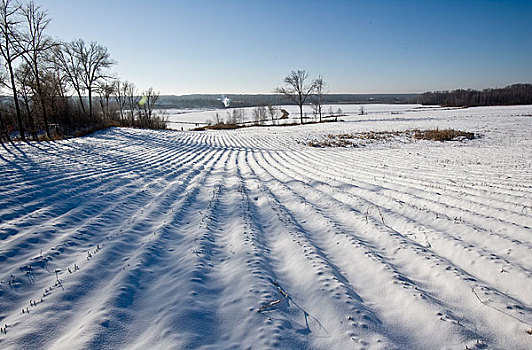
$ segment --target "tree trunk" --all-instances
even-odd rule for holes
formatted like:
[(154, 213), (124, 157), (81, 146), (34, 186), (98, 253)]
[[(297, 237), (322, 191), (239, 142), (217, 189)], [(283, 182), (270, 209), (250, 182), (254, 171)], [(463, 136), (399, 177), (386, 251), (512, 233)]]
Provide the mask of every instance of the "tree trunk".
[(104, 106), (103, 99), (100, 97), (99, 101), (101, 109), (102, 109), (103, 115), (104, 120), (106, 117)]
[(109, 121), (110, 119), (109, 104), (109, 96), (106, 96), (106, 117)]
[(43, 121), (45, 125), (45, 129), (47, 137), (51, 140), (51, 136), (49, 128), (48, 117), (46, 108), (43, 94), (40, 82), (40, 78), (38, 72), (38, 68), (36, 64), (35, 67), (35, 80), (40, 102), (43, 115)]
[(77, 91), (78, 96), (82, 110), (82, 111), (84, 115), (85, 117), (86, 115), (86, 111), (84, 106), (83, 99), (81, 95), (81, 92), (79, 91)]
[(24, 97), (24, 103), (28, 117), (30, 126), (30, 132), (34, 141), (37, 141), (38, 138), (36, 133), (34, 120), (29, 107), (29, 103), (26, 97)]
[(20, 136), (22, 141), (26, 141), (24, 127), (21, 113), (18, 98), (18, 96), (15, 83), (15, 79), (11, 61), (7, 61), (11, 82), (16, 112)]
[(303, 124), (303, 106), (301, 103), (299, 106), (300, 112), (300, 116), (301, 124)]
[(93, 118), (92, 107), (92, 92), (90, 87), (88, 90), (88, 96), (89, 102), (88, 100), (89, 106), (89, 117), (92, 123)]
[[(9, 130), (8, 130), (6, 125), (5, 125), (3, 116), (0, 110), (0, 127), (1, 127), (3, 132), (5, 132), (5, 136), (7, 141), (11, 141), (9, 134)], [(2, 138), (0, 136), (0, 142)], [(1, 132), (0, 134), (1, 136)]]

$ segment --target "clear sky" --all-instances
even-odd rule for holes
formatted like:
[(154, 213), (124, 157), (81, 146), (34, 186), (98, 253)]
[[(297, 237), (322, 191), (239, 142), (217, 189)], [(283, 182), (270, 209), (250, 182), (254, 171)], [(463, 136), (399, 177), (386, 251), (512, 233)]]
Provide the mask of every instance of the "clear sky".
[(322, 74), (332, 93), (404, 93), (446, 89), (502, 87), (517, 82), (532, 83), (532, 0), (526, 0), (410, 0), (319, 1), (305, 0), (187, 0), (35, 0), (47, 10), (52, 19), (48, 34), (66, 41), (82, 38), (86, 41), (96, 41), (106, 46), (117, 63), (113, 71), (124, 79), (132, 81), (142, 90), (152, 86), (163, 94), (220, 93), (269, 93), (282, 83), (283, 77), (292, 70), (305, 69), (313, 76)]

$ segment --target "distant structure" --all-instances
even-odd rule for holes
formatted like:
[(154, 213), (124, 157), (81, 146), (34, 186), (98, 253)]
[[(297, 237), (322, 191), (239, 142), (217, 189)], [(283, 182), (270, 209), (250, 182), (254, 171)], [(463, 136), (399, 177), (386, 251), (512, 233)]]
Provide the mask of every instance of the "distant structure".
[(222, 96), (222, 103), (223, 103), (225, 108), (228, 108), (230, 104), (231, 100), (227, 97), (226, 96)]
[(289, 112), (284, 109), (280, 109), (280, 110), (282, 114), (282, 117), (281, 115), (280, 119), (288, 119)]

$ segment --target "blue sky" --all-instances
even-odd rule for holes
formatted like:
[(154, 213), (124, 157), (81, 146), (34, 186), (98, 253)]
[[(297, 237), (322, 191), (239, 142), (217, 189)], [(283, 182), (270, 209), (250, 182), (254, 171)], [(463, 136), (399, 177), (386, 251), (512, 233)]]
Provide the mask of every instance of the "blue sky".
[(314, 76), (322, 73), (332, 93), (404, 93), (443, 89), (500, 87), (519, 82), (532, 83), (532, 1), (459, 0), (425, 1), (311, 1), (194, 0), (186, 1), (155, 0), (149, 1), (127, 0), (36, 0), (47, 11), (52, 19), (48, 34), (66, 41), (79, 38), (104, 44), (118, 63), (113, 69), (121, 78), (133, 81), (141, 90), (152, 86), (164, 94), (217, 93), (268, 93), (281, 84), (283, 77), (292, 70), (304, 69)]

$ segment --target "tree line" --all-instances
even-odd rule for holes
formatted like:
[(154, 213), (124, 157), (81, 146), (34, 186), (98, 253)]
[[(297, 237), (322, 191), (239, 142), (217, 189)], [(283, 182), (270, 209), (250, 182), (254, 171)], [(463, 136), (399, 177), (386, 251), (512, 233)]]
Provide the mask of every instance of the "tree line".
[(4, 91), (10, 94), (0, 99), (0, 139), (8, 140), (17, 135), (24, 142), (29, 136), (33, 139), (53, 139), (59, 137), (74, 135), (113, 125), (154, 128), (165, 128), (166, 124), (164, 119), (154, 113), (154, 107), (159, 98), (159, 93), (152, 88), (142, 92), (138, 91), (134, 83), (121, 80), (109, 71), (116, 63), (111, 57), (106, 47), (96, 42), (86, 43), (82, 38), (71, 41), (60, 41), (52, 39), (46, 32), (50, 19), (48, 12), (37, 5), (34, 1), (0, 0), (0, 57), (4, 69), (0, 70), (0, 83)]
[[(360, 104), (381, 103), (394, 104), (417, 103), (420, 94), (340, 94), (328, 93), (323, 96), (323, 104)], [(194, 94), (192, 95), (161, 95), (158, 104), (158, 108), (164, 108), (168, 109), (172, 108), (183, 109), (206, 108), (214, 109), (225, 108), (220, 94)], [(278, 105), (285, 105), (292, 102), (282, 94), (226, 94), (222, 96), (230, 99), (229, 108), (242, 108), (259, 106)]]
[(468, 90), (459, 89), (451, 91), (440, 91), (423, 93), (419, 98), (419, 103), (426, 105), (440, 105), (446, 107), (462, 107), (485, 106), (508, 105), (519, 105), (532, 104), (532, 84), (516, 84), (498, 89), (485, 89), (481, 91), (468, 89)]

